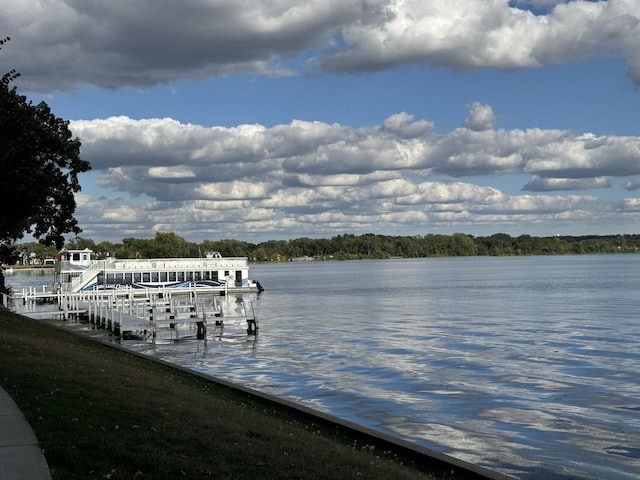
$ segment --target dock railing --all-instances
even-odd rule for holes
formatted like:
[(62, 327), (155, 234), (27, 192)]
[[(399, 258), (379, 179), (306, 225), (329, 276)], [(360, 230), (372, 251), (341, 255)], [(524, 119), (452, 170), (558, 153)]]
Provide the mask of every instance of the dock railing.
[(79, 291), (83, 288), (92, 280), (97, 276), (104, 267), (105, 261), (101, 260), (100, 261), (96, 261), (90, 266), (86, 269), (82, 271), (80, 275), (72, 279), (71, 284), (70, 291), (75, 292)]
[[(174, 337), (179, 335), (178, 331), (187, 325), (190, 330), (197, 329), (197, 338), (205, 338), (208, 325), (213, 328), (214, 335), (222, 336), (225, 320), (231, 320), (236, 327), (238, 321), (247, 323), (246, 335), (257, 336), (257, 316), (252, 302), (243, 299), (241, 304), (233, 302), (233, 310), (229, 309), (230, 304), (226, 303), (227, 309), (223, 308), (223, 303), (229, 299), (225, 296), (199, 296), (196, 289), (189, 294), (173, 292), (169, 289), (165, 290), (139, 289), (129, 287), (110, 291), (98, 290), (71, 292), (23, 292), (22, 296), (14, 297), (3, 295), (2, 301), (17, 308), (15, 312), (36, 318), (56, 318), (61, 317), (66, 320), (85, 317), (90, 321), (121, 336), (127, 332), (142, 332), (145, 338), (153, 337), (155, 342), (156, 333), (160, 330), (169, 330)], [(56, 310), (39, 309), (43, 303), (57, 306)]]

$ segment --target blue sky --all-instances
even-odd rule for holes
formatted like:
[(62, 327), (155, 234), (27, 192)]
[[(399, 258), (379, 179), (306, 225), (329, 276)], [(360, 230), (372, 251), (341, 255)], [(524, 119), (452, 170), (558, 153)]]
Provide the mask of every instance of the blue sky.
[(464, 0), (443, 3), (412, 0), (233, 2), (194, 0), (163, 4), (147, 0), (132, 2), (0, 0), (0, 36), (12, 37), (0, 53), (0, 68), (22, 72), (15, 85), (33, 102), (46, 101), (56, 115), (69, 120), (72, 131), (83, 143), (81, 154), (94, 168), (82, 177), (76, 215), (87, 239), (118, 241), (126, 237), (150, 238), (158, 231), (172, 231), (192, 241), (232, 238), (252, 241), (367, 233), (414, 235), (437, 233), (564, 235), (640, 233), (640, 91), (640, 2), (628, 0), (595, 2)]

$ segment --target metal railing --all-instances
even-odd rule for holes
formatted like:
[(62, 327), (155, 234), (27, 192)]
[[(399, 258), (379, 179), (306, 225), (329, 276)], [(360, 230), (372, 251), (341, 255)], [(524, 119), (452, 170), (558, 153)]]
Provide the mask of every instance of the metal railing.
[(84, 287), (92, 280), (98, 276), (98, 275), (104, 268), (105, 261), (95, 261), (92, 265), (85, 270), (78, 276), (72, 279), (70, 291), (75, 292), (80, 291)]

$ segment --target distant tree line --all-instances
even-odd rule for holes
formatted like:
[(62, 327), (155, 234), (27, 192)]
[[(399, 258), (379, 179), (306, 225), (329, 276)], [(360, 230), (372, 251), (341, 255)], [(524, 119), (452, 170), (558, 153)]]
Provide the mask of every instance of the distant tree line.
[[(450, 235), (428, 234), (424, 236), (391, 236), (368, 233), (361, 235), (345, 234), (329, 238), (299, 238), (291, 240), (270, 240), (256, 244), (232, 239), (225, 239), (216, 241), (206, 240), (201, 243), (190, 242), (174, 233), (157, 233), (153, 239), (124, 238), (121, 243), (103, 242), (96, 243), (92, 240), (78, 237), (64, 246), (71, 249), (92, 249), (98, 258), (113, 256), (120, 258), (144, 258), (203, 257), (208, 252), (218, 252), (223, 256), (234, 256), (247, 257), (253, 262), (287, 261), (307, 258), (317, 260), (380, 259), (396, 257), (411, 258), (457, 256), (503, 256), (621, 253), (639, 252), (640, 248), (640, 235), (574, 236), (535, 237), (526, 235), (515, 237), (502, 233), (481, 237), (460, 233)], [(21, 248), (33, 251), (40, 260), (57, 255), (54, 247), (46, 247), (39, 243), (25, 243)]]

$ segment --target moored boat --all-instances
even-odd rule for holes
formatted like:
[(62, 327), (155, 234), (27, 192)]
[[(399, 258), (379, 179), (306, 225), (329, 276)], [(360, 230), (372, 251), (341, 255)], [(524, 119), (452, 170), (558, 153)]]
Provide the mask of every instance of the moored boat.
[(117, 259), (112, 256), (100, 261), (93, 258), (94, 253), (91, 249), (77, 250), (62, 249), (57, 256), (54, 277), (54, 292), (73, 292), (103, 290), (115, 290), (120, 288), (161, 290), (168, 289), (175, 291), (193, 289), (240, 293), (261, 291), (262, 287), (259, 282), (250, 279), (248, 261), (246, 257), (223, 257), (217, 252), (207, 253), (204, 258), (129, 259)]

